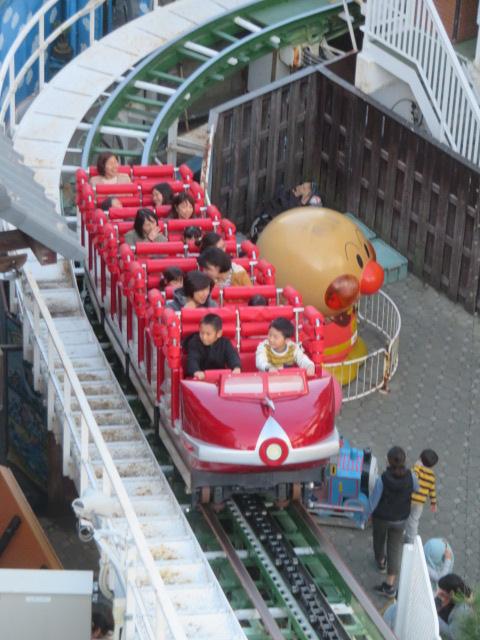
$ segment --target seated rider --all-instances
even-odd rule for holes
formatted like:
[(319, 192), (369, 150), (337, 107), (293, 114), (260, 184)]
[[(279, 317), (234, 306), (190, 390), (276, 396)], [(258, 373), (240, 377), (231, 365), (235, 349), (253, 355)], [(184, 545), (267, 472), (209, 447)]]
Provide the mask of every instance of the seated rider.
[(267, 339), (259, 343), (256, 352), (256, 366), (259, 371), (277, 371), (287, 367), (299, 367), (305, 369), (309, 377), (315, 374), (315, 365), (303, 351), (303, 349), (292, 340), (295, 332), (294, 325), (286, 318), (280, 317), (274, 319), (269, 326), (268, 335)]
[(223, 288), (229, 286), (252, 286), (251, 280), (245, 269), (240, 265), (234, 263), (229, 255), (222, 250), (216, 247), (210, 247), (201, 253), (198, 259), (198, 263), (203, 272), (210, 276), (218, 287)]
[(190, 271), (183, 277), (183, 286), (176, 288), (173, 295), (173, 299), (168, 302), (166, 306), (179, 312), (183, 307), (190, 308), (217, 307), (217, 304), (211, 298), (211, 291), (214, 285), (213, 281), (205, 274), (199, 271)]
[(239, 373), (241, 364), (239, 354), (228, 339), (222, 336), (222, 330), (223, 326), (222, 319), (217, 315), (213, 313), (209, 313), (202, 318), (199, 327), (199, 331), (188, 338), (186, 342), (187, 356), (186, 375), (200, 380), (205, 379), (205, 371), (217, 369), (231, 369), (235, 373)]

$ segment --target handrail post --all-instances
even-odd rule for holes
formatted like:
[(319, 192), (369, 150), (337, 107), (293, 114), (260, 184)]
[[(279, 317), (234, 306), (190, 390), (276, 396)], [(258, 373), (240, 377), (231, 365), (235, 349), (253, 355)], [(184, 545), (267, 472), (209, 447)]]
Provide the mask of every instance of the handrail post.
[(137, 554), (135, 548), (130, 547), (126, 554), (126, 594), (125, 599), (126, 603), (125, 608), (125, 621), (124, 632), (126, 638), (133, 638), (135, 635), (135, 616), (136, 604), (134, 592), (134, 588), (136, 576), (136, 558)]
[(55, 358), (53, 341), (50, 333), (48, 334), (47, 349), (47, 365), (48, 369), (47, 376), (47, 424), (48, 431), (51, 431), (53, 427), (54, 409), (54, 387), (52, 378), (54, 374), (54, 362)]
[[(35, 391), (39, 391), (40, 385), (40, 351), (38, 343), (37, 338), (34, 337), (33, 344), (33, 384)], [(38, 337), (40, 335), (39, 330), (39, 309), (37, 301), (34, 298), (33, 305), (33, 328), (34, 336)]]
[(89, 18), (89, 47), (90, 45), (91, 47), (95, 40), (95, 8), (90, 9)]
[(71, 384), (69, 379), (65, 370), (64, 371), (63, 398), (64, 412), (65, 413), (63, 423), (63, 444), (62, 448), (63, 468), (63, 475), (70, 477), (71, 446), (71, 435), (68, 420), (69, 415), (70, 417), (71, 403)]
[(16, 123), (16, 105), (15, 96), (16, 92), (14, 87), (15, 81), (15, 60), (13, 56), (9, 64), (9, 90), (10, 94), (9, 103), (9, 109), (10, 131), (11, 135), (15, 129)]
[(82, 496), (87, 487), (88, 481), (88, 476), (86, 467), (89, 459), (89, 430), (83, 411), (80, 415), (81, 431), (81, 440), (80, 463), (80, 489), (79, 494)]
[(45, 13), (39, 20), (39, 48), (40, 52), (39, 57), (39, 90), (43, 90), (42, 89), (45, 83)]

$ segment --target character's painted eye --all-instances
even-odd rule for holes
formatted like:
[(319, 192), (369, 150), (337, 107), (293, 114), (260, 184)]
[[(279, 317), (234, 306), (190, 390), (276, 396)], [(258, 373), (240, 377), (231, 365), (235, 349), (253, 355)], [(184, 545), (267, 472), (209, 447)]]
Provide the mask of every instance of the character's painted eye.
[(356, 258), (357, 262), (360, 268), (363, 268), (364, 264), (362, 259), (360, 255), (358, 254), (357, 253)]
[(365, 251), (367, 255), (367, 257), (370, 257), (370, 254), (369, 249), (367, 244), (364, 244)]

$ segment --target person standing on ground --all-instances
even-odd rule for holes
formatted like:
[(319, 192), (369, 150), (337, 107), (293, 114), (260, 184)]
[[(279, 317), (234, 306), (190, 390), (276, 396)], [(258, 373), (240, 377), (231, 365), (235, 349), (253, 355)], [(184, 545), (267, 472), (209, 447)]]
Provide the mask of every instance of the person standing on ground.
[(417, 479), (405, 465), (406, 457), (405, 451), (400, 446), (394, 446), (388, 452), (387, 456), (388, 466), (384, 473), (377, 479), (370, 499), (369, 512), (372, 516), (373, 532), (373, 545), (376, 564), (381, 573), (387, 573), (386, 580), (374, 588), (376, 592), (388, 598), (394, 598), (396, 594), (395, 582), (400, 570), (404, 534), (406, 523), (410, 513), (411, 494), (420, 488)]
[(436, 484), (435, 472), (432, 470), (438, 461), (438, 456), (436, 452), (431, 449), (426, 449), (421, 452), (419, 459), (414, 465), (413, 470), (419, 482), (419, 490), (413, 493), (411, 497), (412, 501), (410, 515), (407, 521), (405, 539), (405, 543), (413, 543), (418, 532), (419, 523), (427, 498), (429, 498), (432, 513), (436, 513), (437, 509)]

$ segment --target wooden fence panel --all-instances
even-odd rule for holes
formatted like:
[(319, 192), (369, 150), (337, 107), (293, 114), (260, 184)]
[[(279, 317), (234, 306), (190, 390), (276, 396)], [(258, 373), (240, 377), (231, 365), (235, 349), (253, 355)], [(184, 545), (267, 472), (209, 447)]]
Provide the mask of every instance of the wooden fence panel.
[(219, 112), (213, 152), (212, 181), (212, 201), (245, 232), (280, 186), (291, 187), (306, 179), (317, 181), (326, 206), (342, 211), (351, 211), (380, 237), (408, 258), (410, 270), (434, 287), (445, 292), (451, 299), (461, 301), (470, 312), (480, 309), (480, 171), (424, 133), (418, 132), (324, 67), (294, 76), (290, 83), (283, 83), (253, 97), (246, 96), (234, 106)]

